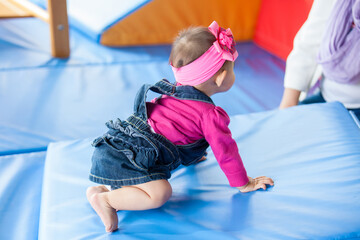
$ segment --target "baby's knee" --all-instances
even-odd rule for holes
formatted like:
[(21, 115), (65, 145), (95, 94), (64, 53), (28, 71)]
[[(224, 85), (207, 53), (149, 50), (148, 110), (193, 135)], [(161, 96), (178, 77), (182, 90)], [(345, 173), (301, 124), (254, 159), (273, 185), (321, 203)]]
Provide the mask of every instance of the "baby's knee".
[(153, 204), (153, 208), (157, 208), (162, 206), (163, 205), (168, 201), (172, 194), (172, 189), (170, 184), (166, 181), (166, 183), (160, 185), (150, 196), (152, 200)]

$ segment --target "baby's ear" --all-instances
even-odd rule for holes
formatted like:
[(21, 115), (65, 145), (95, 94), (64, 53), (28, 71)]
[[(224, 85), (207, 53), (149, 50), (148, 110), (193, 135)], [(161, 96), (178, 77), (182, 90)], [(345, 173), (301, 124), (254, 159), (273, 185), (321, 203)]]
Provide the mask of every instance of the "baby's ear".
[(227, 70), (225, 69), (221, 69), (223, 70), (219, 70), (221, 71), (216, 74), (218, 74), (215, 79), (215, 82), (218, 87), (221, 87), (224, 81), (227, 74)]

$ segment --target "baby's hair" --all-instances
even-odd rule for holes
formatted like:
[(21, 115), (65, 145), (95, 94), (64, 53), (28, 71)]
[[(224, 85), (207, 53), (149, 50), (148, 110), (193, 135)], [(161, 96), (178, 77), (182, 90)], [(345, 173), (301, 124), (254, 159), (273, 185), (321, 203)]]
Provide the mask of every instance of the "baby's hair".
[(205, 27), (191, 27), (184, 30), (179, 33), (172, 45), (172, 49), (171, 51), (169, 60), (172, 65), (177, 68), (184, 66), (192, 62), (198, 58), (208, 50), (216, 39), (214, 35)]
[[(205, 27), (190, 27), (181, 31), (176, 38), (172, 45), (172, 49), (170, 55), (169, 61), (173, 67), (179, 68), (188, 64), (192, 62), (198, 58), (206, 52), (212, 45), (215, 40), (216, 42), (216, 37)], [(226, 61), (223, 66), (229, 61)]]

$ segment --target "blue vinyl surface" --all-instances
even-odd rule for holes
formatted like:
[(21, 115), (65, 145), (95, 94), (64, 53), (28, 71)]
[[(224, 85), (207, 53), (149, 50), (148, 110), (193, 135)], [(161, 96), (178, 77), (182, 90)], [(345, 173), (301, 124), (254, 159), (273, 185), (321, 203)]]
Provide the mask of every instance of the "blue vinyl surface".
[(48, 143), (52, 140), (50, 137), (38, 135), (32, 132), (28, 128), (27, 130), (23, 130), (16, 128), (14, 128), (8, 125), (0, 125), (0, 156), (24, 153), (29, 153), (33, 152), (46, 151)]
[(264, 175), (271, 177), (275, 180), (275, 186), (266, 191), (258, 191), (250, 193), (241, 193), (236, 189), (229, 186), (210, 150), (206, 161), (189, 167), (176, 169), (170, 181), (173, 187), (173, 195), (165, 205), (158, 209), (146, 211), (118, 211), (120, 231), (110, 234), (105, 232), (101, 221), (86, 200), (85, 192), (88, 185), (94, 185), (88, 179), (92, 149), (90, 139), (54, 143), (50, 144), (47, 153), (42, 197), (39, 239), (222, 239), (347, 239), (360, 238), (360, 206), (359, 202), (360, 190), (360, 131), (345, 108), (339, 103), (327, 103), (295, 107), (290, 109), (232, 116), (230, 126), (249, 175), (254, 177)]
[(33, 240), (38, 239), (39, 220), (40, 212), (40, 199), (42, 187), (43, 174), (44, 164), (46, 152), (35, 152), (33, 153), (8, 155), (6, 156), (0, 156), (0, 239), (5, 240)]

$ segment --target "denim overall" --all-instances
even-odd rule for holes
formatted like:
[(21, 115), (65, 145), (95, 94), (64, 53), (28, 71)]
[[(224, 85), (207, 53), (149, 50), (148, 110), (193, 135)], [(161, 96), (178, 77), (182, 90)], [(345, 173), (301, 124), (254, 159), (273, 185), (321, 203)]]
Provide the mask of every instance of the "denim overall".
[(191, 86), (175, 86), (164, 79), (153, 85), (146, 84), (141, 87), (136, 96), (134, 107), (134, 114), (124, 121), (117, 119), (115, 122), (111, 121), (105, 123), (109, 130), (102, 137), (96, 138), (92, 144), (95, 148), (92, 159), (92, 166), (89, 178), (90, 180), (100, 184), (110, 185), (114, 189), (118, 188), (125, 185), (134, 185), (161, 179), (169, 179), (171, 175), (171, 171), (177, 168), (181, 164), (187, 166), (197, 162), (204, 156), (209, 145), (205, 139), (201, 139), (191, 144), (183, 145), (175, 145), (163, 136), (153, 132), (147, 122), (146, 96), (149, 90), (158, 93), (174, 97), (178, 99), (201, 101), (214, 104), (208, 96)]

